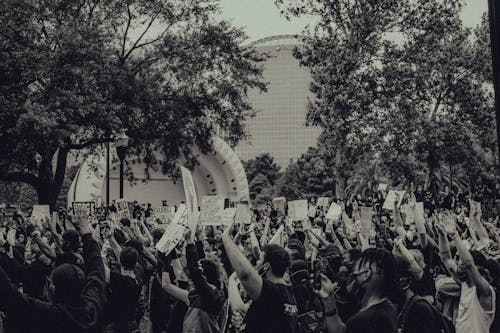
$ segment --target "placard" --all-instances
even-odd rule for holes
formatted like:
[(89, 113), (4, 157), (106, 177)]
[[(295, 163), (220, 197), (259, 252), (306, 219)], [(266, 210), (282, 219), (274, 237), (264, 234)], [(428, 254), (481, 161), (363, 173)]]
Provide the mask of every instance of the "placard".
[(335, 220), (339, 219), (342, 213), (342, 210), (341, 206), (334, 202), (333, 201), (326, 215), (326, 218), (331, 220)]
[(380, 183), (379, 184), (377, 190), (377, 191), (384, 192), (387, 190), (388, 186), (388, 184)]
[(166, 206), (161, 206), (163, 207), (154, 207), (153, 210), (154, 216), (162, 221), (163, 224), (167, 224), (172, 220), (173, 216), (170, 207)]
[[(322, 236), (322, 229), (320, 228), (311, 228), (310, 231), (317, 236), (321, 238)], [(320, 245), (319, 240), (319, 239), (313, 236), (309, 239), (313, 245), (318, 246)]]
[(392, 211), (394, 210), (394, 203), (396, 199), (396, 194), (399, 194), (398, 208), (400, 206), (403, 200), (404, 196), (406, 192), (404, 191), (398, 191), (390, 190), (387, 195), (382, 208), (385, 209)]
[(308, 211), (308, 205), (307, 200), (303, 199), (302, 200), (298, 200), (290, 201), (288, 204), (288, 215), (292, 222), (293, 221), (301, 221), (307, 219)]
[(89, 202), (72, 202), (72, 210), (74, 215), (77, 209), (78, 211), (79, 209), (84, 210), (87, 212), (87, 216), (90, 217), (95, 217), (96, 215), (96, 206), (95, 202), (91, 201), (87, 201)]
[(156, 249), (161, 252), (167, 255), (183, 240), (184, 236), (184, 231), (187, 229), (183, 225), (171, 223), (167, 227), (164, 233), (161, 238), (156, 245)]
[(329, 207), (329, 203), (330, 199), (329, 197), (319, 197), (317, 201), (317, 207)]
[(248, 204), (238, 203), (236, 207), (235, 220), (237, 223), (250, 224), (252, 218)]
[(117, 213), (116, 213), (118, 221), (119, 219), (126, 218), (131, 219), (131, 216), (129, 206), (127, 199), (123, 198), (118, 200), (117, 200), (115, 204), (117, 209)]
[(373, 228), (372, 217), (373, 219), (373, 209), (372, 207), (368, 207), (360, 206), (360, 231), (363, 236), (367, 239), (368, 239), (370, 235)]
[(235, 219), (236, 213), (237, 208), (228, 208), (224, 209), (221, 219), (221, 221), (223, 225), (230, 225), (233, 221)]
[(283, 197), (275, 197), (277, 198), (273, 198), (272, 202), (273, 206), (281, 217), (285, 215), (285, 211), (286, 199)]
[(187, 209), (186, 205), (182, 204), (180, 204), (172, 219), (172, 220), (171, 224), (175, 224), (187, 226), (188, 225), (187, 218)]
[(50, 209), (49, 205), (33, 205), (32, 214), (31, 212), (31, 217), (38, 226), (42, 227), (44, 222), (46, 221), (50, 221), (51, 217), (50, 213)]
[(225, 198), (221, 196), (202, 196), (202, 202), (200, 216), (200, 223), (205, 226), (214, 226), (223, 224), (221, 220), (224, 210), (224, 206)]
[(196, 233), (196, 228), (198, 221), (198, 205), (196, 191), (194, 183), (191, 172), (185, 167), (182, 166), (180, 167), (183, 181), (183, 185), (185, 194), (187, 208), (188, 218), (188, 225), (192, 232), (192, 233)]
[(270, 245), (272, 244), (282, 246), (284, 246), (284, 226), (282, 225), (280, 225), (276, 232), (271, 239), (268, 244)]

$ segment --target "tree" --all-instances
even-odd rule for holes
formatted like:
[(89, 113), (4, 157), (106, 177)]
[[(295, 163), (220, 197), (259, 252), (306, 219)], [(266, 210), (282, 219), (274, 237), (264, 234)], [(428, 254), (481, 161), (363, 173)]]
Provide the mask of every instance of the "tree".
[[(0, 55), (0, 180), (27, 183), (36, 190), (39, 202), (54, 207), (65, 177), (66, 163), (69, 152), (91, 153), (123, 131), (131, 138), (129, 152), (141, 156), (146, 165), (146, 175), (150, 168), (175, 173), (175, 161), (182, 156), (193, 162), (192, 148), (196, 146), (203, 152), (211, 151), (210, 137), (220, 128), (234, 144), (244, 135), (244, 120), (254, 113), (246, 97), (249, 88), (264, 90), (259, 63), (264, 58), (252, 48), (241, 46), (246, 37), (242, 31), (233, 27), (226, 21), (215, 19), (218, 8), (216, 0), (97, 1), (93, 0), (8, 0), (1, 2)], [(42, 156), (38, 164), (33, 157), (37, 155)]]
[(331, 161), (331, 156), (326, 155), (320, 148), (314, 147), (310, 147), (307, 152), (301, 155), (297, 161), (292, 161), (285, 171), (282, 174), (276, 185), (276, 192), (290, 200), (322, 196), (333, 196), (335, 193), (335, 176)]
[(267, 202), (272, 199), (272, 186), (266, 176), (265, 177), (262, 173), (258, 173), (252, 180), (249, 184), (250, 197), (253, 202), (257, 204), (261, 204)]
[(376, 193), (378, 188), (379, 184), (383, 183), (388, 184), (388, 178), (383, 174), (383, 170), (380, 162), (376, 160), (371, 161), (364, 161), (360, 162), (354, 170), (353, 175), (347, 180), (346, 194), (350, 197), (360, 194), (364, 196), (368, 195), (372, 195)]
[(270, 185), (274, 186), (276, 182), (280, 175), (281, 168), (275, 162), (273, 157), (268, 153), (264, 153), (257, 156), (253, 159), (248, 160), (243, 162), (244, 167), (247, 177), (250, 183), (259, 173), (266, 177)]
[(336, 158), (334, 163), (337, 187), (342, 192), (350, 172), (356, 164), (370, 156), (381, 161), (391, 177), (400, 181), (413, 180), (422, 169), (429, 175), (438, 175), (442, 165), (454, 164), (467, 169), (471, 164), (475, 167), (468, 172), (471, 177), (479, 170), (491, 170), (491, 156), (495, 146), (491, 62), (486, 20), (474, 31), (464, 27), (460, 17), (462, 1), (418, 1), (376, 0), (330, 1), (308, 0), (296, 1), (276, 0), (286, 15), (312, 14), (318, 16), (320, 22), (304, 33), (304, 44), (296, 49), (295, 55), (311, 72), (313, 80), (311, 88), (314, 97), (308, 105), (307, 122), (323, 127), (324, 131), (319, 142), (335, 153)]

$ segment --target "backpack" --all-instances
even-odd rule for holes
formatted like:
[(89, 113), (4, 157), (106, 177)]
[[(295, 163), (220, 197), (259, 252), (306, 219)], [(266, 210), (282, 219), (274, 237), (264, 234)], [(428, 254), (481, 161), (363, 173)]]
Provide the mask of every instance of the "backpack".
[(429, 304), (432, 309), (432, 315), (429, 319), (436, 323), (436, 333), (456, 333), (455, 327), (451, 319), (446, 316), (424, 298), (419, 296), (414, 295), (410, 300), (404, 310), (400, 319), (399, 325), (401, 330), (403, 328), (405, 323), (406, 323), (408, 314), (415, 303), (420, 302), (425, 302)]

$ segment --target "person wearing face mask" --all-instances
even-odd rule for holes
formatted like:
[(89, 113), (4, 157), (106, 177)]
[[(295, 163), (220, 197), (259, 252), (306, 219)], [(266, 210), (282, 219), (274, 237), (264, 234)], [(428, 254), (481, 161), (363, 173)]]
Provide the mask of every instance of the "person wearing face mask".
[(360, 258), (356, 260), (351, 276), (351, 281), (347, 289), (351, 297), (359, 299), (361, 308), (355, 315), (351, 317), (344, 323), (341, 319), (338, 313), (334, 288), (334, 284), (324, 275), (322, 275), (322, 281), (321, 290), (317, 291), (318, 294), (323, 300), (328, 331), (330, 333), (397, 333), (397, 318), (395, 308), (388, 298), (394, 296), (396, 281), (396, 270), (394, 260), (392, 254), (386, 250), (374, 248), (369, 248), (363, 252)]
[(292, 287), (283, 278), (290, 265), (290, 256), (287, 250), (277, 245), (268, 245), (263, 250), (255, 268), (251, 264), (235, 243), (231, 237), (232, 225), (224, 231), (222, 238), (226, 253), (243, 287), (248, 295), (253, 301), (246, 314), (244, 322), (245, 327), (244, 332), (249, 333), (297, 333), (297, 318), (298, 310)]

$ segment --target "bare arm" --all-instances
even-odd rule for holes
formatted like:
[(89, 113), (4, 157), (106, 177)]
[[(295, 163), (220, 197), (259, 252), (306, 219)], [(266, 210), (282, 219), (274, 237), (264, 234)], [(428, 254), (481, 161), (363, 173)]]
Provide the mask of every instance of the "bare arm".
[(189, 296), (189, 292), (171, 283), (169, 273), (167, 272), (163, 272), (162, 274), (162, 278), (161, 285), (164, 290), (172, 296), (186, 304), (188, 306), (190, 305)]
[(228, 258), (237, 275), (248, 294), (253, 299), (258, 299), (262, 291), (263, 282), (261, 277), (238, 247), (229, 235), (230, 226), (223, 234), (222, 239)]

